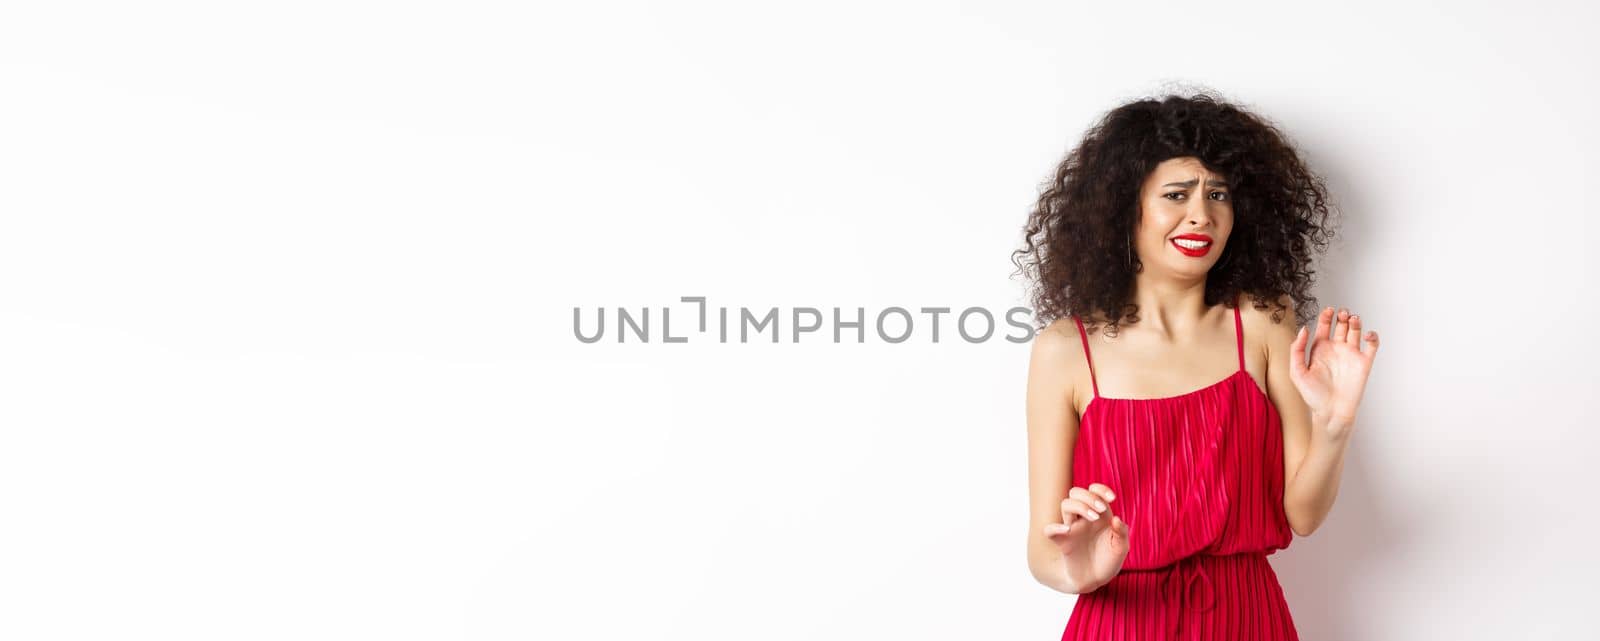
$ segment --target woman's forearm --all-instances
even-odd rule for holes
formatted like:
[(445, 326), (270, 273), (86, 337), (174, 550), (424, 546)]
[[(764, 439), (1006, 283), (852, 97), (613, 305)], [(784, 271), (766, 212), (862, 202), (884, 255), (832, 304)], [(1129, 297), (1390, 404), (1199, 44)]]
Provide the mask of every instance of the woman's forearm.
[(1313, 418), (1312, 433), (1307, 452), (1298, 469), (1294, 470), (1286, 485), (1284, 503), (1287, 518), (1294, 532), (1301, 536), (1309, 536), (1318, 528), (1331, 510), (1337, 495), (1352, 426), (1348, 423), (1333, 424), (1327, 419)]

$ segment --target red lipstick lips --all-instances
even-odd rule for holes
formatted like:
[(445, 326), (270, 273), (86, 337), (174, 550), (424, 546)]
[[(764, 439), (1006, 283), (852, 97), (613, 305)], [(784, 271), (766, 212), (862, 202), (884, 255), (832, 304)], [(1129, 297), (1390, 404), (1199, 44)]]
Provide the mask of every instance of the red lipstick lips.
[[(1207, 235), (1190, 233), (1177, 236), (1169, 241), (1175, 248), (1186, 256), (1195, 257), (1205, 257), (1213, 243), (1213, 239)], [(1190, 246), (1186, 247), (1177, 241), (1187, 241)], [(1204, 243), (1196, 247), (1197, 243)]]

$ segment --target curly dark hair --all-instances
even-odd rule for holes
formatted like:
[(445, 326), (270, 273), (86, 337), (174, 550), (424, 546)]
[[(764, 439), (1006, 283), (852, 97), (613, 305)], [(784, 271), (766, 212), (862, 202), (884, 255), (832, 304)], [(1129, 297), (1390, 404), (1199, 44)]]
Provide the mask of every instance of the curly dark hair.
[(1131, 240), (1138, 221), (1140, 185), (1159, 163), (1175, 157), (1194, 157), (1229, 180), (1235, 223), (1223, 254), (1206, 278), (1205, 303), (1231, 306), (1238, 294), (1249, 294), (1258, 310), (1271, 306), (1273, 322), (1282, 320), (1284, 294), (1293, 299), (1298, 323), (1305, 326), (1316, 313), (1316, 300), (1311, 294), (1313, 254), (1325, 250), (1333, 236), (1326, 183), (1310, 171), (1285, 134), (1267, 120), (1206, 91), (1192, 96), (1171, 95), (1127, 103), (1105, 114), (1059, 164), (1052, 180), (1045, 184), (1024, 229), (1025, 246), (1012, 254), (1013, 263), (1031, 282), (1035, 320), (1041, 330), (1056, 319), (1076, 315), (1087, 320), (1099, 311), (1113, 335), (1121, 321), (1138, 322), (1138, 306), (1132, 302), (1135, 273), (1143, 269)]

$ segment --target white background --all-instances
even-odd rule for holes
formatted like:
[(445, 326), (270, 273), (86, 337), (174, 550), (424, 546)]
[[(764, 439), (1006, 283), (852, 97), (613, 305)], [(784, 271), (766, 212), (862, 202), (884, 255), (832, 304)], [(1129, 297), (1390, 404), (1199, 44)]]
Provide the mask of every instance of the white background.
[(997, 312), (1025, 302), (1009, 258), (1039, 183), (1090, 121), (1119, 102), (1179, 84), (1216, 89), (1279, 122), (1331, 183), (1345, 222), (1318, 276), (1321, 302), (1352, 307), (1384, 337), (1335, 509), (1322, 529), (1273, 557), (1304, 639), (1550, 639), (1591, 632), (1596, 570), (1594, 361), (1596, 162), (1594, 9), (1576, 3), (1492, 4), (964, 3), (314, 3), (12, 3), (0, 18), (0, 638), (23, 639), (1058, 639), (1073, 601), (1032, 581), (1023, 556), (1027, 516), (1023, 394), (1028, 346), (916, 336), (905, 343), (833, 344), (825, 332), (775, 344), (663, 343), (581, 343), (572, 336), (572, 309), (675, 307), (674, 334), (688, 334), (692, 295), (720, 307), (985, 307)]

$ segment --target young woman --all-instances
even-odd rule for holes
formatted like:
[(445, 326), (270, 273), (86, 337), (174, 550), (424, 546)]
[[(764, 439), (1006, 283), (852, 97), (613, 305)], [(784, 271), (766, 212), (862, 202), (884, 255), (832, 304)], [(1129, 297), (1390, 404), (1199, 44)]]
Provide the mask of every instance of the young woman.
[(1062, 638), (1108, 640), (1184, 639), (1281, 640), (1298, 638), (1278, 580), (1266, 557), (1318, 528), (1333, 505), (1358, 407), (1378, 346), (1377, 332), (1363, 334), (1361, 317), (1343, 309), (1313, 309), (1311, 258), (1332, 236), (1325, 186), (1275, 126), (1239, 107), (1203, 94), (1132, 102), (1109, 112), (1062, 161), (1037, 202), (1014, 260), (1034, 283), (1034, 310), (1042, 327), (1033, 344), (1028, 380), (1027, 419), (1031, 515), (1027, 538), (1028, 567), (1039, 582), (1077, 598)]

